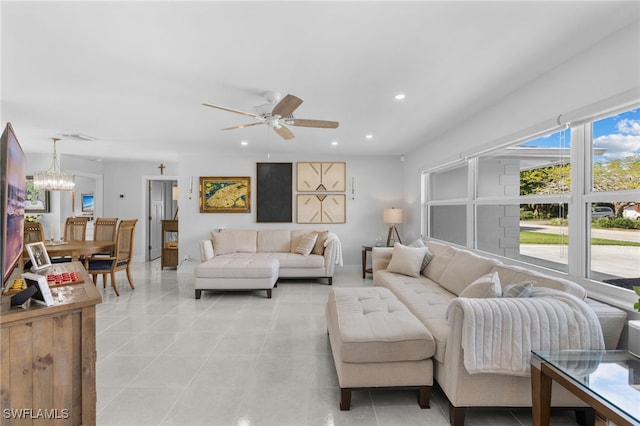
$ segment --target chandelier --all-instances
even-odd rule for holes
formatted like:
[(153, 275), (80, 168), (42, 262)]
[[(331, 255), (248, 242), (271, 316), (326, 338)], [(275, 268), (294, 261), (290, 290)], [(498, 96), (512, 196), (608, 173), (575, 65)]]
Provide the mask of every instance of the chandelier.
[(45, 171), (37, 172), (34, 176), (34, 188), (38, 190), (69, 191), (73, 190), (75, 186), (74, 176), (72, 174), (62, 171), (58, 162), (56, 147), (56, 142), (61, 139), (53, 137), (54, 138), (50, 138), (53, 142), (54, 149), (53, 150), (53, 159), (51, 167)]

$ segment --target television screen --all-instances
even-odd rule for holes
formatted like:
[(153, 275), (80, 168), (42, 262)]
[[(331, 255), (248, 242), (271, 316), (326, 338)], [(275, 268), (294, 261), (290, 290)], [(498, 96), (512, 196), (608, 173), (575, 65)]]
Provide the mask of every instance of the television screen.
[(93, 194), (81, 194), (82, 211), (85, 212), (93, 212), (94, 210), (94, 198)]
[(16, 137), (11, 124), (7, 123), (0, 140), (0, 183), (2, 190), (0, 197), (0, 205), (1, 233), (2, 241), (0, 245), (0, 255), (2, 274), (2, 284), (5, 284), (22, 255), (23, 249), (24, 215), (25, 192), (26, 186), (26, 157)]

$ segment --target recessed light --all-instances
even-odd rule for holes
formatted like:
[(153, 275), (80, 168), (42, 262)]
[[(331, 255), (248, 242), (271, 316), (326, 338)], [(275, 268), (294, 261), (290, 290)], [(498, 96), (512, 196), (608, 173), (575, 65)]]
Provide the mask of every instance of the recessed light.
[(240, 142), (242, 146), (247, 146), (248, 144), (248, 142), (246, 141), (242, 141)]
[(366, 134), (365, 137), (367, 139), (372, 139), (373, 137), (373, 135), (371, 134)]
[(404, 93), (399, 93), (394, 96), (395, 101), (396, 100), (404, 100), (406, 96)]
[(336, 146), (338, 145), (338, 141), (333, 141), (332, 140), (331, 145)]

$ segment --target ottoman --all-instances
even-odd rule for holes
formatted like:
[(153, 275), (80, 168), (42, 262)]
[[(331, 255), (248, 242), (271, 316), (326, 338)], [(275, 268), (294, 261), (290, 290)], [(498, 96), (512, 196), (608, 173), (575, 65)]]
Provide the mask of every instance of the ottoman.
[(195, 282), (194, 286), (196, 299), (200, 299), (202, 290), (266, 290), (268, 299), (272, 297), (272, 290), (278, 280), (279, 263), (277, 259), (262, 257), (243, 257), (239, 255), (230, 255), (228, 256), (218, 256), (208, 260), (196, 266), (194, 273), (195, 277)]
[(326, 309), (328, 333), (341, 391), (340, 410), (350, 410), (352, 388), (390, 387), (419, 387), (418, 401), (421, 408), (429, 408), (430, 389), (433, 383), (433, 366), (431, 358), (435, 351), (435, 340), (429, 331), (388, 289), (380, 287), (335, 288), (330, 291)]

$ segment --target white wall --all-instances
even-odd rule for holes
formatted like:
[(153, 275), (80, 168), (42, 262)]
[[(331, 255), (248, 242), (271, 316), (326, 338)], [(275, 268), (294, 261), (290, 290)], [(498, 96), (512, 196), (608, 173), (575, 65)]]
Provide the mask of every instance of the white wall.
[[(191, 259), (199, 259), (199, 240), (208, 238), (211, 231), (221, 227), (240, 229), (291, 229), (295, 228), (316, 229), (328, 229), (338, 235), (341, 240), (345, 267), (360, 268), (361, 262), (361, 245), (366, 244), (373, 244), (378, 234), (386, 239), (388, 229), (382, 220), (382, 212), (384, 208), (401, 205), (404, 192), (402, 182), (402, 163), (395, 157), (345, 157), (338, 155), (315, 156), (311, 157), (274, 155), (268, 160), (265, 155), (227, 156), (205, 155), (185, 155), (180, 156), (179, 165), (179, 178), (180, 198), (179, 202), (180, 256), (190, 255)], [(295, 206), (295, 164), (299, 161), (346, 161), (347, 191), (346, 224), (317, 225), (297, 224)], [(293, 162), (293, 223), (256, 223), (255, 193), (256, 183), (256, 166), (257, 162)], [(234, 213), (200, 213), (198, 189), (200, 176), (250, 176), (252, 189), (252, 212), (248, 214)], [(352, 178), (355, 182), (355, 198), (351, 199)], [(193, 176), (193, 193), (189, 194), (190, 183)], [(398, 228), (403, 232), (403, 225)]]
[(146, 205), (147, 197), (145, 182), (150, 179), (174, 179), (177, 174), (177, 163), (165, 163), (164, 175), (160, 175), (159, 164), (150, 162), (136, 162), (124, 161), (120, 162), (114, 161), (103, 162), (104, 172), (104, 217), (116, 217), (120, 219), (138, 219), (135, 232), (136, 238), (134, 244), (134, 261), (144, 261), (145, 257), (146, 233), (146, 222), (145, 217), (147, 213)]
[(587, 51), (579, 53), (570, 60), (513, 93), (482, 113), (472, 117), (460, 117), (460, 126), (431, 140), (425, 140), (421, 147), (406, 155), (407, 160), (404, 171), (405, 207), (409, 212), (406, 231), (415, 234), (420, 233), (420, 171), (459, 159), (463, 154), (508, 141), (510, 136), (514, 138), (527, 136), (527, 132), (546, 130), (556, 123), (559, 116), (591, 105), (605, 101), (622, 93), (630, 93), (640, 101), (640, 25), (636, 23), (602, 41)]

